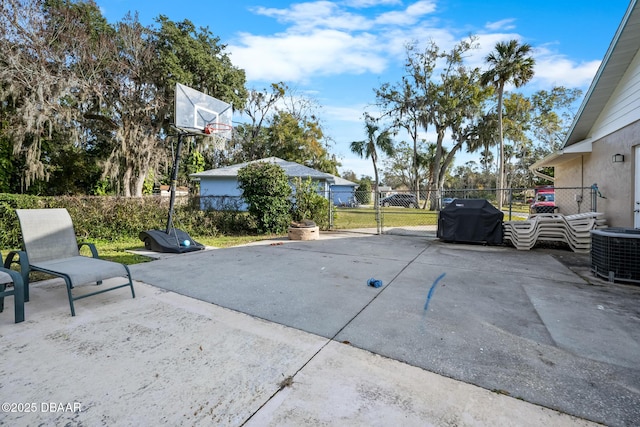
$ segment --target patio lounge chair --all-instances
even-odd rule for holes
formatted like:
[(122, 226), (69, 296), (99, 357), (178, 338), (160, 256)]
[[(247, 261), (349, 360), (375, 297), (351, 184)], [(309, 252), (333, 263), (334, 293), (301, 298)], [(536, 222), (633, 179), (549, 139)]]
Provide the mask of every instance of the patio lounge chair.
[[(76, 238), (71, 218), (66, 209), (16, 209), (21, 228), (24, 250), (10, 254), (8, 262), (17, 254), (20, 258), (21, 263), (27, 271), (22, 271), (22, 276), (24, 280), (25, 301), (29, 301), (28, 282), (28, 272), (33, 271), (38, 271), (60, 277), (65, 280), (72, 317), (75, 316), (74, 301), (80, 299), (117, 289), (125, 287), (130, 287), (133, 299), (135, 294), (130, 272), (126, 265), (114, 262), (99, 259), (97, 250), (93, 244), (89, 243), (78, 244)], [(103, 280), (115, 277), (126, 277), (128, 282), (97, 291), (74, 296), (71, 290), (77, 286), (92, 283), (101, 285)], [(91, 251), (92, 257), (80, 255), (79, 249), (86, 245)]]
[[(4, 297), (12, 295), (14, 296), (14, 309), (15, 323), (19, 323), (24, 321), (24, 289), (22, 277), (18, 272), (10, 270), (7, 264), (6, 268), (0, 267), (0, 312), (3, 312), (4, 308)], [(11, 289), (7, 290), (6, 284), (13, 283), (13, 287)], [(1, 253), (0, 255), (0, 261), (2, 258)]]
[(591, 249), (591, 240), (590, 229), (606, 227), (606, 221), (603, 213), (593, 212), (589, 212), (570, 215), (556, 214), (531, 214), (528, 220), (522, 221), (504, 221), (504, 239), (510, 241), (517, 250), (530, 250), (540, 241), (562, 242), (567, 243), (573, 252), (588, 253)]

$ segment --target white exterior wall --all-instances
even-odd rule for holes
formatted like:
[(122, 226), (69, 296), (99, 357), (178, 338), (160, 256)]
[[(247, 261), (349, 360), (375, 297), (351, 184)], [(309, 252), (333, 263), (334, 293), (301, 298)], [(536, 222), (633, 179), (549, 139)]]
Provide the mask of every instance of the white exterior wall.
[(640, 120), (640, 50), (634, 58), (628, 69), (613, 93), (610, 99), (595, 122), (592, 128), (589, 136), (595, 141), (620, 129), (630, 124)]

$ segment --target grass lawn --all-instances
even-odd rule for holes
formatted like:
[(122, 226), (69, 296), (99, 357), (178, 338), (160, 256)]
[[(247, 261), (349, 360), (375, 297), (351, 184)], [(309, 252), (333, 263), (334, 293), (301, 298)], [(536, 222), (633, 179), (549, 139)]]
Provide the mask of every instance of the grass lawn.
[[(129, 250), (143, 248), (143, 244), (138, 238), (133, 238), (115, 241), (91, 241), (95, 244), (101, 258), (129, 265), (151, 261), (151, 258), (128, 252)], [(419, 209), (412, 209), (400, 207), (387, 207), (381, 209), (384, 228), (386, 227), (437, 225), (438, 212)], [(371, 207), (361, 207), (359, 208), (336, 208), (334, 219), (334, 229), (376, 228), (376, 211)], [(253, 242), (281, 237), (286, 235), (242, 235), (240, 236), (229, 236), (207, 237), (191, 236), (197, 241), (207, 246), (223, 248), (241, 245)], [(512, 213), (528, 213), (528, 205), (524, 204), (520, 206), (513, 204)], [(91, 256), (88, 248), (84, 247), (81, 254)], [(1, 251), (5, 256), (11, 249), (5, 249)], [(504, 209), (508, 211), (508, 205)], [(505, 220), (509, 219), (505, 215)]]
[[(386, 207), (381, 209), (382, 213), (383, 225), (387, 227), (433, 225), (437, 224), (437, 212), (420, 209), (414, 209), (399, 207)], [(373, 207), (365, 208), (337, 208), (334, 218), (334, 228), (339, 229), (366, 228), (376, 227), (376, 213)]]
[[(513, 209), (511, 209), (513, 213), (522, 213), (529, 214), (530, 206), (529, 204), (521, 203), (513, 203), (512, 208)], [(504, 207), (503, 205), (503, 210), (507, 212), (509, 211), (509, 205), (505, 205)]]
[[(116, 241), (90, 241), (96, 245), (100, 258), (129, 265), (151, 261), (153, 260), (148, 257), (128, 252), (130, 250), (144, 248), (142, 241), (133, 238)], [(277, 235), (262, 235), (258, 236), (247, 235), (243, 236), (230, 236), (206, 237), (200, 238), (192, 235), (193, 239), (204, 245), (222, 248), (236, 246), (253, 242), (281, 237)], [(51, 278), (47, 275), (36, 272), (32, 272), (31, 282)], [(92, 256), (90, 251), (86, 246), (81, 249), (81, 254), (87, 256)], [(1, 251), (4, 256), (13, 249), (5, 249)], [(18, 264), (16, 264), (11, 267), (19, 272)]]
[[(152, 259), (144, 256), (131, 253), (126, 251), (136, 249), (140, 249), (144, 247), (143, 243), (138, 239), (126, 239), (114, 242), (110, 241), (95, 241), (94, 243), (101, 258), (129, 265), (138, 263), (151, 261)], [(253, 242), (258, 241), (271, 239), (283, 236), (271, 235), (244, 235), (242, 236), (230, 236), (208, 237), (190, 236), (195, 240), (203, 245), (221, 248), (236, 246)], [(86, 254), (90, 255), (88, 249)]]
[[(385, 207), (381, 209), (383, 226), (387, 227), (437, 225), (438, 212), (421, 209), (415, 209), (400, 207)], [(373, 207), (362, 207), (358, 208), (336, 208), (333, 227), (335, 229), (371, 228), (376, 226), (376, 213)], [(520, 220), (524, 219), (523, 214), (529, 214), (529, 205), (525, 204), (514, 204), (511, 207), (511, 211), (514, 215), (511, 220)], [(502, 210), (505, 214), (504, 221), (509, 220), (509, 205), (505, 205)]]

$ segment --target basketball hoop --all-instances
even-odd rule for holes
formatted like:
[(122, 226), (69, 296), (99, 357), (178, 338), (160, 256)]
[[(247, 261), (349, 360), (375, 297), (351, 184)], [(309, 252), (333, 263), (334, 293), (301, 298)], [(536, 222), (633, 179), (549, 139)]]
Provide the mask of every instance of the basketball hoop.
[(204, 134), (208, 135), (231, 132), (232, 128), (232, 126), (224, 123), (216, 122), (210, 122), (212, 123), (207, 123), (204, 127), (203, 132)]

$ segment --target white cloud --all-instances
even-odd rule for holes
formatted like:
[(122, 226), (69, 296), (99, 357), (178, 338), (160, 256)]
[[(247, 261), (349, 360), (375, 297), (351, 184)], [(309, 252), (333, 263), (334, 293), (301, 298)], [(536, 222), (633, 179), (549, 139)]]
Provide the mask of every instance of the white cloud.
[(378, 6), (383, 5), (391, 5), (402, 4), (402, 0), (348, 0), (344, 2), (345, 6), (356, 8), (366, 8)]
[[(284, 30), (278, 33), (265, 35), (241, 33), (234, 43), (228, 45), (234, 64), (246, 70), (248, 82), (263, 82), (284, 81), (291, 84), (312, 82), (314, 78), (341, 75), (378, 74), (383, 76), (381, 80), (393, 83), (401, 71), (407, 43), (414, 41), (421, 43), (432, 41), (443, 50), (448, 50), (463, 37), (469, 35), (468, 28), (446, 28), (437, 21), (435, 0), (414, 1), (404, 8), (398, 0), (349, 0), (337, 2), (322, 1), (299, 2), (284, 8), (261, 7), (253, 9), (254, 13), (274, 18), (284, 25)], [(534, 79), (527, 88), (548, 88), (554, 85), (581, 87), (587, 86), (595, 74), (600, 61), (575, 62), (547, 46), (535, 46), (536, 67)], [(497, 42), (515, 39), (526, 43), (524, 38), (516, 32), (514, 18), (507, 18), (488, 23), (476, 32), (479, 47), (469, 52), (466, 61), (469, 66), (486, 69), (485, 57), (494, 49)], [(389, 12), (372, 15), (369, 9), (358, 10), (358, 8), (380, 8)], [(361, 118), (364, 107), (357, 109), (357, 119)], [(383, 74), (390, 70), (396, 74)], [(330, 109), (324, 113), (331, 115)]]
[(493, 22), (490, 22), (485, 25), (485, 28), (490, 31), (508, 30), (512, 30), (515, 29), (515, 24), (514, 26), (515, 19), (511, 18), (507, 18), (509, 19), (505, 19)]
[(236, 42), (228, 46), (234, 63), (245, 70), (249, 81), (271, 81), (308, 82), (312, 76), (326, 76), (343, 74), (382, 73), (387, 69), (390, 61), (403, 61), (406, 43), (415, 40), (430, 40), (452, 46), (456, 39), (450, 32), (428, 24), (424, 19), (435, 10), (436, 4), (434, 0), (422, 0), (412, 3), (404, 9), (369, 17), (348, 11), (345, 6), (386, 6), (399, 4), (394, 0), (355, 0), (344, 3), (338, 3), (326, 1), (316, 1), (294, 4), (287, 8), (274, 8), (260, 7), (252, 9), (254, 13), (274, 18), (287, 26), (284, 32), (269, 35), (239, 34)]
[(424, 16), (434, 12), (436, 8), (435, 2), (428, 0), (423, 0), (412, 4), (403, 11), (393, 11), (382, 14), (375, 19), (376, 24), (385, 25), (412, 25), (419, 21)]
[(358, 105), (344, 106), (324, 106), (323, 110), (325, 118), (332, 120), (332, 121), (347, 122), (351, 123), (358, 127), (359, 130), (364, 128), (363, 114), (368, 108), (368, 106), (364, 104), (356, 104)]
[(316, 30), (307, 34), (291, 34), (285, 33), (272, 36), (257, 36), (245, 33), (241, 35), (239, 45), (229, 47), (234, 63), (246, 70), (248, 80), (303, 82), (313, 75), (334, 75), (343, 73), (358, 74), (367, 72), (380, 73), (386, 66), (386, 60), (378, 54), (375, 36), (368, 34), (353, 35), (348, 33), (332, 30)]
[(383, 36), (384, 44), (387, 54), (394, 59), (403, 63), (405, 58), (405, 46), (409, 43), (416, 41), (422, 44), (432, 41), (439, 47), (444, 50), (450, 49), (459, 39), (451, 30), (443, 28), (438, 28), (428, 23), (423, 23), (419, 26), (404, 28), (397, 28), (386, 32)]
[(568, 59), (562, 55), (549, 55), (536, 58), (535, 73), (533, 83), (536, 87), (548, 89), (554, 86), (563, 86), (571, 88), (576, 87), (588, 87), (596, 73), (601, 63), (600, 60), (581, 62), (579, 63)]
[(281, 23), (292, 25), (287, 32), (300, 32), (311, 31), (316, 28), (321, 28), (338, 29), (352, 31), (370, 29), (373, 24), (370, 20), (361, 15), (349, 13), (334, 2), (323, 1), (310, 2), (293, 4), (289, 9), (281, 9), (261, 7), (252, 10), (257, 14), (276, 18)]

